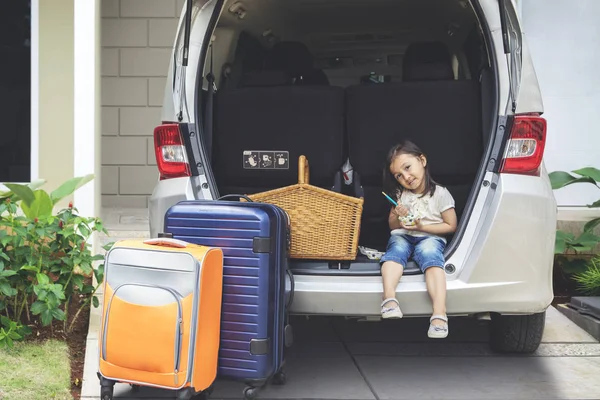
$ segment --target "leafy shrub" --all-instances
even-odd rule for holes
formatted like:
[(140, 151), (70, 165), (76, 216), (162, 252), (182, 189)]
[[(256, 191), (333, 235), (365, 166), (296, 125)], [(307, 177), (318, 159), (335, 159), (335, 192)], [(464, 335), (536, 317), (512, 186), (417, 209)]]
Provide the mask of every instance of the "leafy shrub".
[[(593, 233), (595, 227), (600, 224), (600, 218), (596, 218), (589, 221), (584, 225), (583, 232), (577, 237), (570, 233), (558, 230), (556, 234), (555, 254), (562, 254), (568, 251), (576, 253), (584, 251), (592, 251), (600, 242), (600, 237)], [(549, 174), (550, 182), (551, 180), (552, 189), (556, 190), (575, 183), (584, 183), (593, 184), (596, 188), (600, 188), (598, 184), (600, 181), (600, 170), (592, 167), (581, 168), (570, 173), (563, 171), (556, 171)], [(586, 206), (589, 208), (596, 208), (600, 207), (600, 199)], [(579, 176), (571, 175), (574, 174)]]
[[(92, 255), (90, 249), (90, 239), (95, 232), (107, 232), (99, 218), (79, 216), (72, 204), (54, 214), (54, 208), (58, 202), (92, 179), (92, 175), (84, 177), (71, 179), (51, 193), (35, 188), (39, 184), (31, 185), (6, 184), (10, 192), (0, 193), (0, 315), (0, 346), (11, 346), (13, 341), (22, 339), (32, 331), (28, 326), (37, 317), (44, 327), (62, 320), (64, 332), (69, 333), (82, 310), (91, 303), (98, 308), (99, 302), (95, 294), (103, 279), (103, 264), (94, 269), (94, 263), (103, 260), (103, 255)], [(69, 304), (80, 296), (85, 299), (74, 316), (68, 316)], [(93, 274), (96, 284), (91, 278)]]
[(587, 269), (583, 272), (576, 274), (573, 278), (578, 284), (582, 292), (587, 295), (594, 296), (600, 296), (600, 256), (591, 260), (589, 264)]

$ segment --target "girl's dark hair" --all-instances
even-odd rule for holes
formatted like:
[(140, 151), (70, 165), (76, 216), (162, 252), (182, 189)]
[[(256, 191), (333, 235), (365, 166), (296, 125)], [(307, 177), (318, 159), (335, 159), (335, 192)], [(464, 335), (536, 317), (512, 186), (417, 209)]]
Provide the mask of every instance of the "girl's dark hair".
[[(417, 145), (410, 141), (405, 140), (392, 147), (387, 154), (386, 161), (383, 171), (383, 186), (386, 191), (393, 196), (403, 191), (404, 189), (394, 177), (390, 171), (391, 164), (396, 157), (401, 154), (409, 154), (417, 157), (426, 156)], [(428, 194), (433, 197), (437, 184), (431, 177), (428, 166), (427, 164), (425, 167), (425, 190), (423, 195)]]

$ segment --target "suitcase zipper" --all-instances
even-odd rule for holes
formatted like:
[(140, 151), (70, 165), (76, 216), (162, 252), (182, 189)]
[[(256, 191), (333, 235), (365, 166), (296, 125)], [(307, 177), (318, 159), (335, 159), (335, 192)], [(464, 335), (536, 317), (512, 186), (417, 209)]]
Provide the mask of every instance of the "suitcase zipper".
[(113, 299), (120, 289), (126, 286), (140, 286), (160, 289), (169, 292), (176, 300), (178, 311), (176, 327), (175, 344), (175, 357), (174, 370), (175, 374), (174, 377), (175, 385), (178, 385), (178, 374), (180, 365), (181, 357), (180, 357), (183, 332), (182, 306), (179, 294), (174, 290), (170, 288), (156, 285), (136, 284), (122, 284), (115, 289), (109, 301), (106, 313), (107, 316), (104, 328), (102, 346), (102, 357), (106, 362), (106, 347), (108, 326), (110, 311)]

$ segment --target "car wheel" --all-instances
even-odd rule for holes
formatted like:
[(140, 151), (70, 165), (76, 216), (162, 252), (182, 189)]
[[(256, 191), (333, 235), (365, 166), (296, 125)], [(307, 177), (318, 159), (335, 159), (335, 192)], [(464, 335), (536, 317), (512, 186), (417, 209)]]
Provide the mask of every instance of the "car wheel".
[(544, 329), (546, 312), (527, 315), (507, 315), (493, 314), (491, 317), (491, 326), (490, 345), (493, 351), (501, 353), (518, 353), (522, 354), (531, 353), (537, 350), (541, 342)]

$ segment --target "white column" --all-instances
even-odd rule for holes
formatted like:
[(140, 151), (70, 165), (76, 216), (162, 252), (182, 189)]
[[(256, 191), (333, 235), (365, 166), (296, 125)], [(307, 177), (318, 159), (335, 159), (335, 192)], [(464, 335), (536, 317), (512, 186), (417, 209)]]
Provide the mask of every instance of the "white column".
[(74, 176), (78, 177), (94, 173), (94, 180), (76, 191), (74, 195), (74, 204), (82, 216), (99, 216), (100, 206), (100, 164), (99, 155), (100, 151), (99, 104), (99, 54), (100, 0), (75, 0), (74, 5)]

